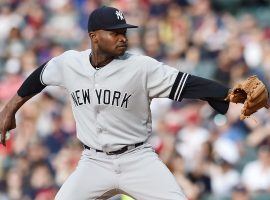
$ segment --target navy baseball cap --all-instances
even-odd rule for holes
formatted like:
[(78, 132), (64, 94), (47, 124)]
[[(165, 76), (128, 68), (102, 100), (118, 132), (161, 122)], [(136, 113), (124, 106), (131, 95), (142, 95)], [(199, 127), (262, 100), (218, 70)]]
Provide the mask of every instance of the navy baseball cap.
[(90, 14), (88, 22), (88, 32), (94, 31), (97, 30), (110, 30), (126, 28), (137, 28), (138, 26), (127, 24), (123, 14), (121, 11), (115, 8), (111, 7), (104, 6), (95, 10)]

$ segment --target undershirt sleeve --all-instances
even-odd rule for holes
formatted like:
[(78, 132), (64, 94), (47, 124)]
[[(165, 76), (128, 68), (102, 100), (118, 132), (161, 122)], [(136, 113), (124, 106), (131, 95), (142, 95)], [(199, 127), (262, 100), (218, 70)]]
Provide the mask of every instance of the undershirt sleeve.
[(208, 101), (209, 105), (215, 109), (218, 113), (225, 114), (227, 111), (230, 103), (224, 100), (228, 94), (229, 88), (217, 82), (211, 80), (196, 76), (181, 72), (179, 72), (176, 78), (170, 93), (169, 98), (176, 101), (180, 101), (184, 98), (191, 99), (200, 99), (206, 101)]
[(39, 67), (32, 73), (29, 76), (23, 83), (19, 89), (18, 89), (17, 93), (20, 97), (24, 97), (34, 95), (40, 93), (46, 86), (46, 84), (42, 83), (40, 77), (48, 62), (46, 62)]
[(192, 75), (189, 75), (185, 83), (185, 86), (182, 93), (182, 97), (184, 98), (188, 98), (192, 99), (197, 98), (195, 99), (206, 98), (212, 98), (222, 100), (227, 96), (229, 89), (229, 88), (215, 81)]

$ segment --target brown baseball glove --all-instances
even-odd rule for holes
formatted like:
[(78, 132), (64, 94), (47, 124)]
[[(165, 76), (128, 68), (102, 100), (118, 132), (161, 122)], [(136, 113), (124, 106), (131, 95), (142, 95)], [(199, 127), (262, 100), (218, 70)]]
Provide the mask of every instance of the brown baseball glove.
[(262, 81), (260, 81), (256, 75), (254, 75), (247, 78), (247, 79), (242, 82), (238, 84), (231, 90), (225, 100), (227, 100), (234, 103), (243, 103), (244, 105), (241, 111), (240, 119), (242, 120), (248, 117), (260, 109), (264, 107), (268, 109), (269, 107), (268, 103), (269, 93), (266, 86), (264, 85)]

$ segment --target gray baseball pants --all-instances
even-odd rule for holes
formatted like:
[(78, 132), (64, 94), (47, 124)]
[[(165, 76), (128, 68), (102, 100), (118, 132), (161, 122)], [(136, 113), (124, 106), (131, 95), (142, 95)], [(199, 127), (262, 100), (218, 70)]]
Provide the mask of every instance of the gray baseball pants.
[(86, 149), (83, 152), (81, 158), (75, 171), (73, 172), (60, 189), (56, 196), (55, 200), (86, 200), (107, 199), (119, 193), (126, 194), (137, 200), (187, 200), (187, 199), (181, 190), (172, 174), (160, 159), (149, 144), (145, 144), (143, 145), (119, 155), (108, 155), (104, 153)]

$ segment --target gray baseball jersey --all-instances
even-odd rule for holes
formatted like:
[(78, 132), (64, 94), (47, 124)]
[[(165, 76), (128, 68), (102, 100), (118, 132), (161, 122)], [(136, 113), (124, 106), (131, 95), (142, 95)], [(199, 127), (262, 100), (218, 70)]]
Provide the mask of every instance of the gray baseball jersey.
[[(80, 52), (71, 50), (49, 61), (43, 70), (40, 77), (41, 81), (44, 85), (52, 85), (61, 86), (67, 89), (72, 103), (72, 108), (74, 116), (76, 122), (77, 136), (81, 142), (90, 147), (108, 152), (117, 150), (127, 145), (146, 141), (151, 133), (151, 117), (150, 104), (152, 99), (156, 97), (169, 97), (179, 71), (156, 60), (146, 56), (132, 54), (127, 52), (122, 56), (113, 60), (104, 67), (98, 70), (92, 67), (89, 61), (90, 50)], [(179, 100), (189, 74), (183, 73), (182, 77), (178, 78), (179, 83), (175, 89), (173, 96), (173, 100)]]

